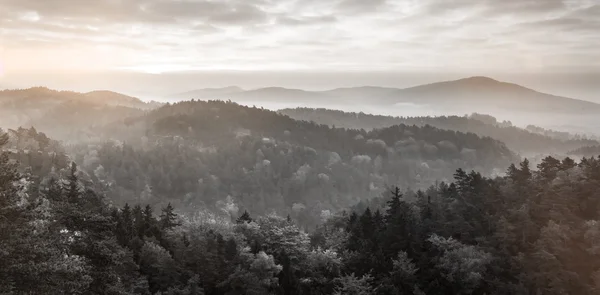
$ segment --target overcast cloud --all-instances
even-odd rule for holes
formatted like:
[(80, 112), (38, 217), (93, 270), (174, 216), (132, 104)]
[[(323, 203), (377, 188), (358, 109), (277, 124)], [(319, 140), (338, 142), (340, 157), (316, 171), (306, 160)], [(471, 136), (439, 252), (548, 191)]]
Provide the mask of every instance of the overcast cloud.
[(385, 71), (485, 69), (524, 71), (541, 71), (553, 69), (598, 69), (600, 62), (600, 0), (198, 0), (0, 0), (0, 71), (104, 70), (127, 69), (148, 72), (160, 72), (194, 70), (305, 70)]

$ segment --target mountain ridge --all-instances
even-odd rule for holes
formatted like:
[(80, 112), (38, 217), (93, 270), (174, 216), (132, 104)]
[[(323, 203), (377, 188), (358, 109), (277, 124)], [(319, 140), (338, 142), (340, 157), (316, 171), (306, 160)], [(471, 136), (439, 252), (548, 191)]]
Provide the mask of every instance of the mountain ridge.
[(373, 103), (374, 102), (387, 105), (408, 102), (420, 105), (438, 104), (455, 108), (463, 104), (473, 105), (481, 107), (489, 107), (492, 103), (503, 109), (514, 110), (521, 108), (525, 110), (544, 112), (563, 112), (572, 113), (600, 111), (600, 104), (591, 101), (555, 95), (539, 91), (514, 83), (501, 81), (485, 76), (472, 76), (465, 78), (431, 83), (402, 88), (375, 86), (366, 85), (353, 87), (345, 87), (316, 91), (274, 86), (245, 90), (236, 86), (231, 86), (220, 88), (208, 88), (195, 90), (183, 93), (185, 97), (178, 96), (178, 98), (193, 99), (219, 99), (226, 100), (230, 99), (242, 101), (247, 100), (259, 100), (284, 102), (293, 99), (304, 99), (310, 102), (327, 100), (339, 102)]

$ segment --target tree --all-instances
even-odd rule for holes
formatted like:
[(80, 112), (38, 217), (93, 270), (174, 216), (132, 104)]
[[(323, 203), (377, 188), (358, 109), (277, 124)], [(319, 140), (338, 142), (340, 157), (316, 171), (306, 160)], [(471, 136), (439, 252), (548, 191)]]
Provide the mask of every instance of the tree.
[(529, 160), (525, 158), (520, 164), (519, 177), (519, 179), (523, 179), (521, 180), (526, 181), (528, 180), (532, 177), (532, 173), (529, 166)]
[(240, 254), (240, 264), (235, 270), (220, 286), (226, 286), (232, 290), (231, 294), (240, 294), (255, 295), (270, 294), (270, 290), (278, 286), (278, 280), (276, 276), (282, 269), (281, 265), (276, 264), (273, 256), (269, 255), (262, 251), (256, 254), (253, 254), (243, 250)]
[(414, 226), (412, 210), (406, 202), (401, 199), (402, 197), (399, 188), (396, 187), (392, 193), (392, 197), (390, 201), (388, 201), (388, 208), (385, 216), (386, 226), (386, 230), (384, 237), (383, 249), (386, 256), (391, 261), (401, 251), (406, 251), (410, 255), (415, 252), (411, 249), (411, 245), (415, 228)]
[(561, 162), (558, 160), (550, 156), (549, 156), (545, 158), (544, 158), (541, 163), (537, 166), (539, 170), (540, 175), (545, 182), (548, 182), (552, 180), (556, 177), (556, 175), (559, 170)]
[(150, 205), (146, 205), (142, 213), (143, 215), (143, 226), (142, 228), (143, 236), (148, 237), (159, 237), (159, 233), (158, 231), (156, 219), (154, 218), (153, 211), (152, 207)]
[(180, 275), (176, 261), (171, 257), (170, 253), (159, 245), (152, 242), (146, 242), (142, 248), (140, 255), (140, 272), (147, 276), (149, 285), (150, 292), (153, 294), (157, 292), (163, 292), (168, 290), (174, 286), (178, 285), (180, 280)]
[(181, 225), (181, 223), (178, 219), (178, 217), (176, 213), (174, 213), (174, 209), (170, 202), (166, 207), (162, 209), (162, 214), (161, 214), (159, 222), (163, 230), (167, 229), (171, 229), (177, 226)]
[(399, 252), (397, 258), (393, 260), (393, 269), (390, 275), (392, 283), (401, 294), (407, 294), (412, 293), (416, 286), (417, 280), (417, 273), (418, 269), (416, 266), (408, 256), (406, 252)]
[(369, 275), (364, 275), (361, 277), (357, 277), (353, 274), (343, 276), (337, 279), (338, 286), (335, 290), (334, 295), (369, 295), (374, 294), (373, 289), (369, 283), (374, 279)]
[[(80, 293), (84, 292), (90, 283), (85, 262), (81, 257), (63, 255), (62, 246), (53, 229), (47, 199), (31, 200), (26, 193), (27, 182), (23, 175), (17, 172), (18, 164), (10, 161), (7, 153), (0, 151), (0, 260), (3, 264), (0, 268), (0, 292), (4, 294), (22, 293), (35, 294)], [(8, 142), (8, 136), (0, 131), (0, 149)], [(40, 280), (43, 276), (47, 280)]]
[(474, 246), (465, 245), (451, 238), (447, 239), (434, 234), (427, 240), (442, 253), (436, 260), (436, 267), (440, 270), (442, 275), (453, 287), (453, 294), (470, 294), (477, 290), (483, 283), (488, 265), (492, 262), (492, 256), (488, 253)]
[(245, 210), (244, 209), (244, 213), (236, 220), (236, 223), (251, 222), (253, 221), (249, 213)]

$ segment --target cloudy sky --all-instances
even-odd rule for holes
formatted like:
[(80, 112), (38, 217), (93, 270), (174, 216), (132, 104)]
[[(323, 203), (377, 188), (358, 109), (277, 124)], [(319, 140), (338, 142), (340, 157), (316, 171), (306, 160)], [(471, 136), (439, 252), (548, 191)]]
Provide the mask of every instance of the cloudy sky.
[(128, 69), (147, 72), (194, 70), (359, 70), (474, 68), (537, 70), (551, 68), (588, 68), (600, 65), (600, 0), (0, 0), (0, 57), (4, 71), (76, 70), (85, 69)]
[(81, 72), (130, 71), (145, 73), (169, 73), (187, 71), (247, 71), (378, 72), (485, 72), (542, 73), (552, 71), (575, 72), (599, 72), (600, 59), (600, 0), (0, 0), (0, 78), (12, 75), (31, 75)]

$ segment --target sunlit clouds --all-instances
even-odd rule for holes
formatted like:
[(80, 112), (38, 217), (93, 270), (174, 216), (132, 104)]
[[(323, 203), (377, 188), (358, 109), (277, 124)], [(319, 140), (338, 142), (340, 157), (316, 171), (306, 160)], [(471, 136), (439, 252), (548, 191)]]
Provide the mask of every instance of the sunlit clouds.
[(232, 0), (224, 1), (194, 0), (100, 0), (92, 1), (70, 0), (0, 0), (0, 43), (4, 49), (0, 54), (7, 71), (16, 72), (67, 70), (71, 71), (124, 69), (152, 73), (179, 71), (209, 70), (296, 70), (335, 71), (451, 69), (492, 69), (522, 71), (542, 71), (552, 69), (596, 68), (600, 62), (600, 0), (457, 0), (385, 1), (342, 0), (332, 1), (300, 0)]

